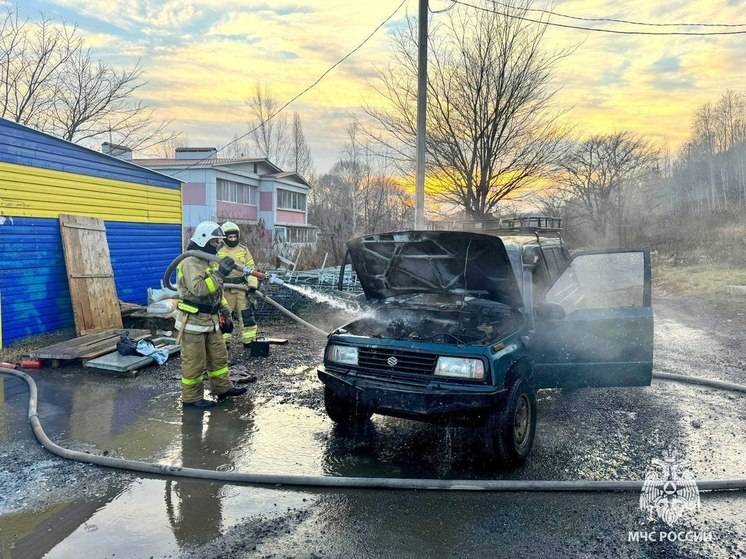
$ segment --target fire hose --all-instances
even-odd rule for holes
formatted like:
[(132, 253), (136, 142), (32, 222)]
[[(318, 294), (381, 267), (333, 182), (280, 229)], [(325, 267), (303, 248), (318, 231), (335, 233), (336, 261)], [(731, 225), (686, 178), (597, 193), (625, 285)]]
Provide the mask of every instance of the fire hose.
[[(28, 418), (35, 436), (41, 445), (51, 453), (66, 459), (105, 467), (161, 476), (199, 479), (238, 484), (308, 487), (385, 489), (483, 491), (580, 492), (611, 492), (640, 491), (644, 482), (640, 480), (599, 481), (589, 480), (456, 480), (325, 476), (321, 475), (272, 474), (213, 470), (175, 466), (87, 453), (63, 447), (52, 441), (45, 432), (37, 412), (38, 394), (35, 380), (25, 372), (0, 367), (0, 374), (16, 377), (26, 382), (29, 390)], [(717, 380), (666, 373), (656, 373), (652, 376), (658, 379), (745, 393), (746, 386)], [(697, 488), (705, 491), (746, 490), (746, 479), (696, 480)]]
[[(176, 286), (172, 284), (170, 279), (179, 262), (188, 257), (195, 257), (206, 261), (215, 263), (220, 262), (221, 257), (200, 251), (186, 251), (174, 259), (165, 271), (162, 281), (163, 286), (176, 291)], [(306, 321), (281, 305), (259, 290), (255, 290), (254, 294), (290, 318), (314, 332), (326, 338), (329, 333)], [(264, 279), (266, 275), (253, 269), (244, 267), (236, 264), (235, 269), (247, 275), (254, 275), (260, 279)], [(268, 275), (269, 281), (273, 284), (282, 285), (283, 281), (275, 275)], [(231, 289), (236, 289), (248, 291), (248, 286), (239, 284), (231, 284)]]

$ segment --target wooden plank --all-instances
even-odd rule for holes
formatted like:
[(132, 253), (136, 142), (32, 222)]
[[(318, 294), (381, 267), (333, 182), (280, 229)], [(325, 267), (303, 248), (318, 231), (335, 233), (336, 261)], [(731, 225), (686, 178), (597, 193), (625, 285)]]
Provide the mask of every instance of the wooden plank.
[(116, 350), (116, 345), (119, 340), (120, 334), (126, 331), (130, 333), (130, 337), (134, 340), (150, 338), (149, 330), (136, 329), (122, 330), (112, 330), (80, 337), (41, 348), (31, 353), (32, 358), (65, 361), (93, 358)]
[(61, 233), (76, 329), (79, 337), (92, 332), (114, 328), (122, 328), (122, 322), (103, 221), (97, 218), (69, 215), (60, 215)]
[(131, 315), (136, 312), (145, 311), (146, 307), (137, 304), (124, 302), (125, 301), (120, 301), (120, 312), (123, 317)]
[[(111, 352), (116, 350), (116, 346), (119, 340), (119, 335), (115, 339), (107, 341), (103, 341), (97, 344), (89, 346), (86, 349), (80, 356), (81, 360), (86, 361)], [(143, 339), (148, 339), (152, 337), (149, 330), (130, 330), (130, 338), (136, 342)]]
[[(41, 348), (31, 353), (31, 357), (40, 358), (55, 359), (58, 354), (80, 353), (76, 349), (89, 343), (94, 340), (99, 341), (108, 337), (112, 337), (116, 335), (117, 330), (111, 330), (81, 337), (78, 337)], [(46, 355), (41, 355), (43, 353)]]
[[(76, 229), (80, 229), (88, 231), (96, 231), (105, 232), (105, 227), (103, 226), (100, 227), (83, 225), (74, 224), (70, 223), (66, 223), (64, 226), (67, 228)], [(82, 216), (73, 216), (76, 217), (84, 217)]]

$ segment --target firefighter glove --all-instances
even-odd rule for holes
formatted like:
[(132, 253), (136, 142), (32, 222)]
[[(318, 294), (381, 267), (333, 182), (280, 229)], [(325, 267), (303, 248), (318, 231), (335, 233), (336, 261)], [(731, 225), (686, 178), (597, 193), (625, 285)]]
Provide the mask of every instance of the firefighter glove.
[(229, 311), (225, 310), (220, 312), (219, 321), (220, 329), (223, 334), (232, 334), (234, 327), (233, 322)]
[(217, 272), (222, 278), (225, 278), (234, 270), (235, 262), (231, 257), (227, 256), (220, 260)]

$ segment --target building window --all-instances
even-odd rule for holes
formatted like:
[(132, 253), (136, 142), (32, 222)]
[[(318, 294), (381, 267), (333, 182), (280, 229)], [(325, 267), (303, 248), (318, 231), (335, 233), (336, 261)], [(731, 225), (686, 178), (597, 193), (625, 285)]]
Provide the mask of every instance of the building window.
[(278, 243), (315, 243), (317, 239), (317, 228), (302, 227), (274, 226), (274, 241)]
[(257, 187), (232, 181), (217, 178), (217, 200), (242, 204), (257, 205)]
[(278, 209), (306, 211), (306, 194), (286, 190), (278, 189), (277, 192), (277, 205)]

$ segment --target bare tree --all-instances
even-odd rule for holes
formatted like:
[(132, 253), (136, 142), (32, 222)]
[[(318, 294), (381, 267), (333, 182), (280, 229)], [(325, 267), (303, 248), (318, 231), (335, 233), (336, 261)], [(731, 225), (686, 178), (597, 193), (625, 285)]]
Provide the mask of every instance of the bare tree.
[(235, 134), (234, 135), (230, 143), (224, 148), (221, 156), (231, 159), (241, 159), (250, 157), (252, 150), (250, 143), (248, 141), (244, 141), (239, 135)]
[(364, 163), (364, 148), (361, 142), (359, 127), (356, 122), (352, 122), (347, 126), (346, 131), (348, 139), (343, 148), (342, 153), (342, 157), (333, 167), (332, 172), (340, 176), (350, 191), (352, 226), (352, 232), (357, 234), (358, 228), (358, 218), (359, 192), (362, 187), (369, 169), (366, 169)]
[(96, 138), (105, 137), (116, 143), (125, 145), (134, 150), (147, 150), (175, 138), (176, 134), (168, 131), (169, 122), (156, 122), (152, 110), (141, 102), (132, 100), (135, 93), (145, 84), (139, 64), (130, 69), (118, 70), (92, 58), (90, 50), (79, 49), (63, 64), (58, 77), (55, 98), (52, 108), (52, 128), (56, 134), (70, 141), (82, 142)]
[(292, 169), (303, 177), (308, 178), (313, 174), (313, 162), (310, 149), (306, 141), (300, 116), (296, 111), (293, 115), (291, 152), (289, 156), (291, 165), (293, 165)]
[(275, 164), (283, 168), (290, 162), (291, 146), (290, 129), (285, 115), (273, 116), (279, 111), (280, 106), (273, 97), (269, 88), (257, 82), (254, 96), (247, 101), (252, 119), (249, 123), (249, 128), (253, 130), (251, 137), (256, 154), (269, 160)]
[(49, 123), (49, 114), (55, 100), (57, 75), (66, 62), (81, 48), (76, 28), (54, 26), (50, 20), (43, 18), (36, 22), (20, 21), (17, 13), (10, 9), (6, 12), (0, 31), (0, 71), (1, 81), (0, 116), (25, 125), (46, 128)]
[(568, 209), (571, 198), (566, 190), (560, 187), (545, 188), (535, 194), (533, 201), (542, 215), (557, 217), (565, 217)]
[(352, 219), (350, 210), (351, 204), (351, 193), (341, 176), (332, 172), (319, 177), (310, 193), (309, 206), (309, 222), (318, 226), (320, 230), (319, 239), (319, 248), (330, 255), (329, 264), (340, 264), (344, 257), (344, 245), (353, 235)]
[(680, 209), (689, 213), (703, 214), (713, 212), (726, 212), (735, 208), (746, 208), (746, 95), (727, 90), (717, 103), (706, 103), (696, 111), (690, 139), (683, 146), (674, 167), (672, 186), (676, 186), (676, 193)]
[[(427, 165), (433, 194), (439, 201), (462, 207), (471, 218), (491, 215), (503, 200), (517, 192), (537, 184), (540, 179), (552, 171), (559, 154), (563, 135), (556, 125), (556, 116), (548, 113), (554, 92), (549, 83), (553, 66), (566, 52), (547, 54), (540, 49), (545, 28), (520, 20), (529, 5), (518, 0), (508, 0), (510, 5), (501, 9), (502, 14), (480, 12), (456, 6), (447, 13), (445, 22), (434, 27), (429, 38), (427, 145)], [(379, 92), (386, 101), (387, 109), (366, 109), (381, 131), (376, 137), (398, 152), (398, 159), (406, 165), (411, 164), (416, 136), (417, 31), (415, 22), (410, 19), (407, 27), (394, 35), (394, 63), (380, 74)]]
[(69, 141), (86, 142), (101, 138), (136, 149), (146, 150), (175, 136), (166, 130), (169, 123), (156, 123), (151, 110), (145, 104), (133, 100), (135, 93), (145, 84), (139, 64), (131, 69), (118, 70), (93, 58), (90, 50), (85, 49), (75, 27), (55, 24), (43, 17), (37, 22), (19, 21), (17, 14), (9, 9), (0, 28), (0, 116), (59, 136)]
[(155, 156), (170, 159), (175, 158), (176, 148), (187, 147), (189, 144), (189, 137), (185, 134), (179, 134), (156, 146), (152, 151)]
[(413, 201), (410, 194), (395, 177), (395, 169), (391, 159), (374, 151), (368, 141), (361, 141), (358, 124), (352, 123), (347, 128), (348, 139), (337, 161), (329, 172), (318, 178), (311, 193), (309, 208), (309, 221), (320, 227), (321, 249), (330, 254), (333, 262), (338, 263), (344, 255), (344, 243), (350, 238), (357, 235), (401, 229), (413, 219)]
[(627, 210), (633, 194), (642, 192), (641, 181), (655, 171), (658, 157), (657, 151), (645, 140), (629, 132), (618, 132), (612, 134), (594, 136), (581, 143), (567, 155), (562, 164), (564, 172), (560, 180), (564, 195), (580, 207), (583, 218), (589, 222), (595, 234), (602, 239), (607, 239), (612, 235), (616, 236), (618, 242), (624, 243)]

